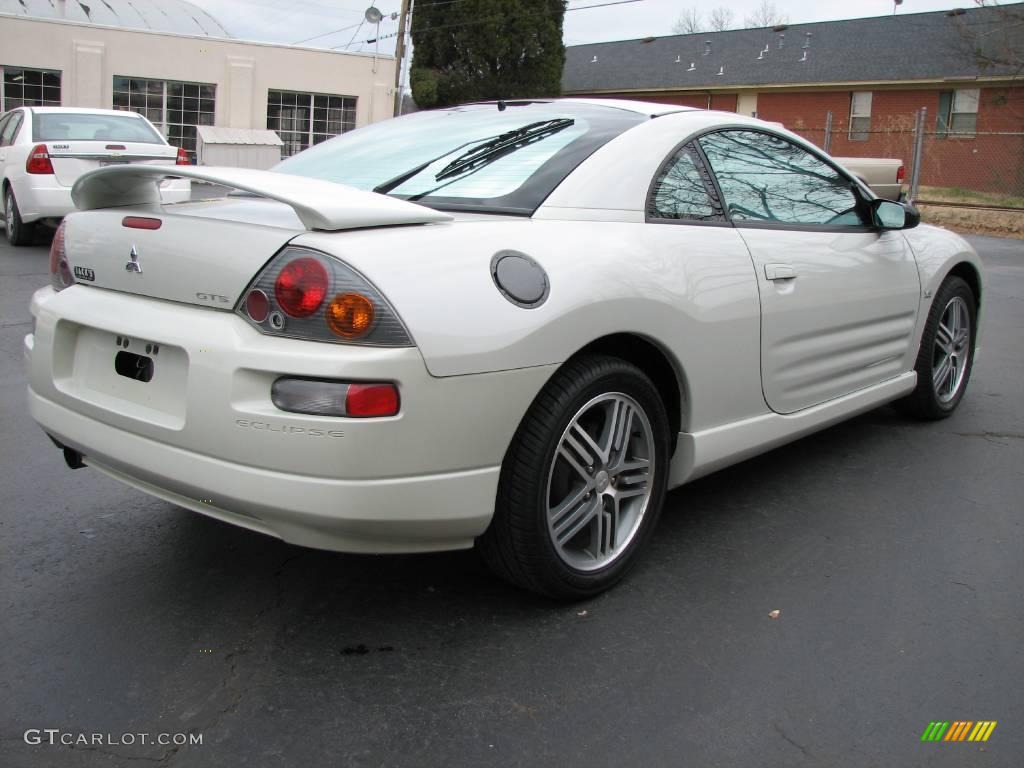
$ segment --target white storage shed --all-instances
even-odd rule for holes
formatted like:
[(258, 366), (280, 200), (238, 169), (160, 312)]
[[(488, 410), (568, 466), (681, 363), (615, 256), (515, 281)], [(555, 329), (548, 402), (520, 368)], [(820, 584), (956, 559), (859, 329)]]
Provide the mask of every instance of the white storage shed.
[(199, 125), (197, 129), (197, 161), (198, 165), (250, 168), (265, 170), (277, 164), (281, 159), (283, 142), (276, 132), (269, 130), (233, 128)]

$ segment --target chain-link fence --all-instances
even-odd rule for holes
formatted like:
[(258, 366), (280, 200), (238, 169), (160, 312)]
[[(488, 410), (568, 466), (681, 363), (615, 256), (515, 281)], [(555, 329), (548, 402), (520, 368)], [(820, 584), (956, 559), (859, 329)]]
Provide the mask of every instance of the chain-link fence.
[[(1024, 210), (1024, 132), (944, 132), (920, 130), (928, 125), (927, 114), (923, 112), (915, 116), (894, 120), (892, 125), (874, 130), (853, 130), (847, 126), (835, 130), (828, 119), (823, 127), (793, 127), (794, 131), (837, 158), (885, 158), (901, 160), (905, 168), (904, 191), (908, 198), (918, 203), (954, 204), (969, 207), (991, 207)], [(915, 173), (915, 159), (920, 168)]]

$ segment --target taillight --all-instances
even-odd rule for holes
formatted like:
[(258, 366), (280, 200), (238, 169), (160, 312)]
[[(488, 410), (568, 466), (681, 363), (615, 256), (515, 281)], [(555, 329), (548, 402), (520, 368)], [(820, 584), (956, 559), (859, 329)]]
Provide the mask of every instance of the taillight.
[(51, 245), (49, 255), (49, 261), (51, 277), (51, 285), (55, 291), (59, 291), (75, 283), (66, 255), (65, 240), (65, 230), (66, 222), (62, 221), (55, 233)]
[(898, 167), (896, 179), (898, 183), (903, 184), (905, 177), (905, 165), (901, 165)]
[(30, 174), (55, 174), (46, 144), (39, 144), (31, 149), (26, 162), (26, 171)]
[(357, 417), (383, 417), (396, 415), (399, 410), (399, 398), (397, 389), (394, 384), (386, 383), (384, 384), (353, 384), (349, 386), (346, 398), (346, 412), (348, 416)]
[(413, 347), (412, 339), (394, 310), (384, 297), (368, 280), (344, 263), (323, 253), (300, 247), (289, 246), (279, 253), (257, 276), (243, 294), (235, 308), (236, 313), (264, 334), (328, 342), (390, 347)]
[(289, 262), (280, 272), (275, 282), (274, 291), (275, 297), (282, 310), (291, 317), (300, 318), (308, 317), (317, 311), (322, 304), (329, 286), (327, 271), (319, 261), (311, 257), (304, 257)]
[(276, 380), (271, 387), (271, 400), (276, 407), (284, 411), (311, 415), (362, 418), (375, 418), (396, 416), (400, 409), (400, 399), (396, 385), (388, 382), (376, 383), (360, 383), (321, 379), (283, 377)]
[(178, 147), (177, 154), (176, 165), (191, 165), (190, 157), (187, 151), (183, 148)]

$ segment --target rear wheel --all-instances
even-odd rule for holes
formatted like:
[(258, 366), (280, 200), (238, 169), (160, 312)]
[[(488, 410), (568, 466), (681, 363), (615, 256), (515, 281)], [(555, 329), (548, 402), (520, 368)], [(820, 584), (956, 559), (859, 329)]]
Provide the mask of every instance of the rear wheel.
[(616, 584), (630, 568), (656, 524), (666, 494), (669, 432), (666, 410), (654, 385), (640, 369), (615, 357), (591, 356), (568, 362), (545, 387), (524, 418), (503, 463), (494, 519), (477, 544), (484, 558), (498, 575), (520, 586), (560, 599), (579, 599), (594, 595)]
[(11, 244), (17, 246), (29, 245), (33, 242), (35, 231), (35, 224), (28, 224), (22, 221), (13, 190), (9, 185), (4, 191), (4, 220), (7, 240)]
[(920, 418), (933, 420), (948, 417), (958, 406), (967, 388), (973, 363), (977, 307), (976, 298), (970, 287), (963, 279), (954, 276), (946, 279), (937, 292), (927, 319), (915, 368), (918, 376), (917, 386), (910, 395), (897, 403), (901, 410)]

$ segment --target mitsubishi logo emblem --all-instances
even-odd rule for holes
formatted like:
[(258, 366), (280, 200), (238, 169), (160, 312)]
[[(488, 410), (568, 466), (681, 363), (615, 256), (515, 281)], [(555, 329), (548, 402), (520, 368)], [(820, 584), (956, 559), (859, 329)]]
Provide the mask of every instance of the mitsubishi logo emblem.
[(130, 261), (125, 266), (126, 271), (140, 274), (144, 271), (139, 263), (137, 250), (135, 244), (132, 244), (130, 252)]

